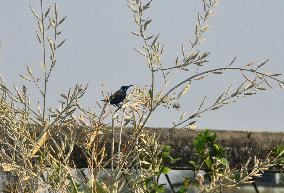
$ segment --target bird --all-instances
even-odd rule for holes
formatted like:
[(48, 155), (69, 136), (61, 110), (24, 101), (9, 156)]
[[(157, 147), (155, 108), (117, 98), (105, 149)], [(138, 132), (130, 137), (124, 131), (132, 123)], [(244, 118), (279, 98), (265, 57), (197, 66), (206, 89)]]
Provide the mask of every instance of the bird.
[(128, 86), (122, 86), (120, 89), (110, 96), (108, 102), (112, 105), (118, 106), (119, 108), (119, 104), (126, 98), (127, 93), (126, 93), (129, 87), (133, 86), (134, 85), (130, 85)]

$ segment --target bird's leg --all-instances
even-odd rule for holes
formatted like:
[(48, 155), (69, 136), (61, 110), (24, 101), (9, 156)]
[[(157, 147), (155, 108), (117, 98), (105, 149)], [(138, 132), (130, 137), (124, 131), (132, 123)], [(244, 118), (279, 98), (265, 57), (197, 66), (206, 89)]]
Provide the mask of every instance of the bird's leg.
[(118, 108), (118, 110), (122, 108), (123, 104), (120, 103), (116, 105)]

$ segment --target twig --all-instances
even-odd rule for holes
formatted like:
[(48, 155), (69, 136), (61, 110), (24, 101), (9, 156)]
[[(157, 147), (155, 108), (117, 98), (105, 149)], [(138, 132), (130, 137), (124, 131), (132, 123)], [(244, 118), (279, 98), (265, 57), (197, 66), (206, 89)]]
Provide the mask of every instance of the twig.
[(168, 182), (171, 189), (173, 193), (175, 193), (174, 187), (173, 186), (168, 175), (169, 174), (165, 174), (165, 176), (167, 180), (167, 182)]
[(252, 184), (256, 192), (257, 193), (259, 193), (259, 191), (255, 182), (252, 182)]
[(188, 78), (183, 81), (182, 81), (173, 87), (162, 97), (160, 99), (156, 104), (153, 109), (153, 111), (156, 109), (165, 98), (166, 97), (175, 90), (184, 84), (200, 76), (210, 73), (218, 71), (234, 70), (243, 71), (251, 72), (262, 76), (267, 77), (283, 84), (284, 84), (284, 81), (283, 81), (272, 76), (258, 71), (252, 70), (254, 69), (250, 69), (235, 67), (223, 67), (219, 68), (213, 69), (198, 73), (199, 74), (192, 75), (192, 76)]
[(123, 112), (121, 120), (120, 131), (119, 136), (118, 151), (118, 158), (120, 158), (121, 149), (122, 137), (122, 133), (123, 125), (125, 114), (125, 109), (123, 109)]

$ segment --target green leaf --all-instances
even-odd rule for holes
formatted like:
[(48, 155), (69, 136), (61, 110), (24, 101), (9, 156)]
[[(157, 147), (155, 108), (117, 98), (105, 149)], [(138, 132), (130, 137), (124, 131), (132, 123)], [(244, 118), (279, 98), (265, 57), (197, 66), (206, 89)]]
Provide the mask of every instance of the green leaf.
[(156, 190), (158, 192), (165, 192), (165, 184), (162, 184), (158, 185), (158, 186)]
[(187, 188), (184, 186), (180, 187), (180, 189), (176, 192), (179, 193), (186, 193), (188, 188)]
[(189, 164), (193, 166), (196, 171), (199, 167), (199, 166), (195, 161), (191, 160), (190, 159)]
[(205, 160), (206, 166), (209, 168), (211, 168), (214, 163), (213, 162), (208, 156)]
[(183, 181), (183, 186), (187, 188), (189, 187), (191, 182), (189, 178), (185, 178), (184, 183)]
[(168, 158), (170, 156), (171, 146), (168, 145), (165, 145), (163, 146), (162, 155), (163, 158)]
[(224, 148), (220, 145), (216, 144), (213, 144), (213, 152), (215, 156), (221, 158), (219, 157), (224, 157), (225, 156), (225, 152)]
[(151, 178), (149, 178), (145, 180), (145, 185), (148, 187), (151, 181), (152, 181)]
[(160, 173), (167, 174), (172, 170), (168, 167), (162, 166), (161, 170), (160, 168)]
[[(98, 193), (105, 193), (110, 192), (106, 190), (102, 185), (97, 182), (96, 184)], [(83, 192), (86, 193), (88, 192)], [(91, 190), (91, 192), (92, 192), (92, 191)]]
[(225, 166), (229, 165), (229, 163), (227, 159), (225, 158), (220, 158), (222, 159), (218, 159), (218, 160), (221, 164)]
[(274, 147), (271, 152), (270, 155), (270, 156), (277, 157), (282, 153), (283, 153), (284, 149), (284, 146), (280, 145), (279, 145), (275, 147)]
[(171, 163), (177, 163), (175, 162), (182, 159), (180, 158), (173, 158), (172, 156), (168, 156), (169, 159)]
[(194, 140), (194, 146), (197, 153), (202, 157), (205, 152), (207, 145), (208, 144), (213, 144), (216, 139), (216, 134), (208, 130), (206, 130), (204, 131), (199, 133)]
[(171, 150), (171, 146), (169, 145), (163, 145), (163, 150), (166, 151), (170, 151)]

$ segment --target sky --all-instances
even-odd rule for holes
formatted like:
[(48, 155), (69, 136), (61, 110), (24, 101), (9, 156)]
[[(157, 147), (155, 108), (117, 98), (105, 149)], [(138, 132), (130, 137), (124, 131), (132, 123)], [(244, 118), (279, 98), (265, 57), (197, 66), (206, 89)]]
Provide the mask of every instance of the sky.
[[(149, 84), (150, 76), (147, 66), (143, 58), (135, 52), (133, 48), (141, 46), (141, 42), (129, 32), (136, 30), (132, 14), (129, 9), (126, 1), (111, 0), (107, 1), (95, 1), (87, 0), (83, 1), (69, 0), (67, 1), (57, 1), (61, 17), (67, 16), (66, 22), (62, 26), (63, 35), (67, 40), (63, 47), (57, 53), (57, 65), (49, 85), (48, 102), (50, 106), (54, 107), (58, 106), (59, 96), (77, 83), (85, 84), (89, 81), (89, 87), (86, 95), (82, 100), (82, 104), (91, 108), (95, 107), (96, 101), (101, 99), (101, 90), (113, 92), (122, 86), (132, 84), (140, 87)], [(236, 65), (241, 66), (253, 61), (260, 62), (270, 58), (265, 70), (284, 74), (283, 56), (284, 50), (284, 1), (280, 0), (269, 1), (263, 0), (221, 1), (215, 11), (214, 17), (209, 22), (210, 28), (206, 35), (206, 42), (201, 46), (202, 50), (210, 52), (208, 68), (215, 68), (227, 65), (237, 55)], [(24, 82), (18, 75), (25, 72), (26, 66), (30, 66), (35, 73), (39, 72), (41, 57), (40, 47), (35, 36), (36, 22), (29, 8), (29, 4), (37, 10), (39, 4), (37, 0), (29, 1), (1, 0), (0, 13), (0, 72), (9, 86), (16, 84), (20, 87)], [(198, 128), (206, 128), (224, 130), (271, 131), (284, 131), (283, 121), (284, 109), (284, 90), (276, 86), (272, 90), (261, 92), (257, 95), (245, 98), (220, 110), (207, 113), (197, 123)], [(153, 0), (151, 8), (146, 15), (154, 19), (149, 28), (150, 32), (160, 33), (160, 39), (165, 45), (165, 53), (162, 60), (170, 64), (180, 52), (180, 46), (192, 37), (197, 13), (201, 8), (202, 3), (198, 0)], [(194, 84), (188, 94), (182, 100), (186, 111), (191, 112), (205, 95), (213, 100), (232, 82), (236, 85), (242, 80), (239, 73), (230, 73), (220, 77), (216, 76)], [(148, 125), (156, 127), (172, 127), (172, 122), (177, 120), (181, 112), (173, 112), (160, 108)], [(177, 81), (186, 78), (187, 74), (176, 77)], [(31, 88), (32, 95), (37, 99), (38, 93)], [(55, 1), (44, 1), (46, 5), (52, 5)]]

